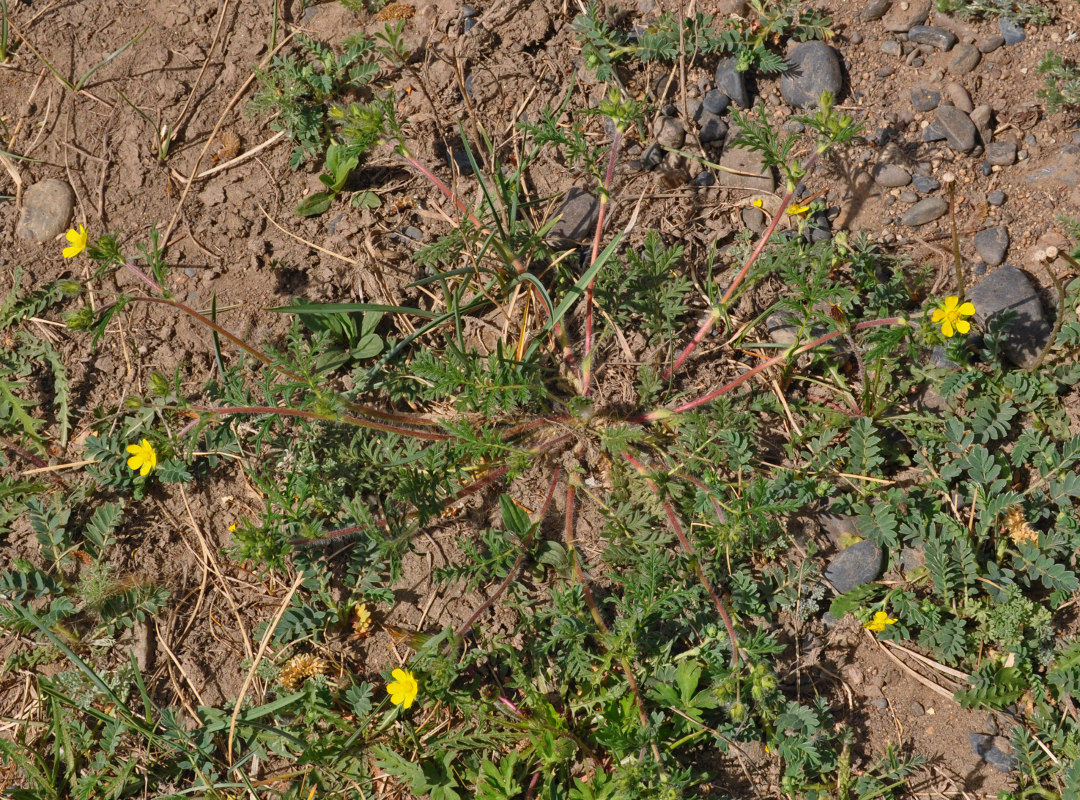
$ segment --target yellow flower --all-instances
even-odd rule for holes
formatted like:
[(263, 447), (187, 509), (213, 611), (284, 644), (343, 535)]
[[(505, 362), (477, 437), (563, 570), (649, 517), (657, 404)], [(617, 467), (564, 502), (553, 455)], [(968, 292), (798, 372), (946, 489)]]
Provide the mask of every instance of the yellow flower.
[(795, 203), (790, 206), (787, 210), (787, 214), (793, 216), (799, 216), (808, 213), (811, 207), (808, 205), (802, 205)]
[(941, 325), (942, 333), (947, 337), (953, 337), (954, 331), (962, 334), (968, 334), (971, 324), (962, 317), (975, 315), (975, 308), (971, 302), (965, 302), (961, 305), (958, 296), (948, 296), (945, 301), (944, 307), (935, 309), (932, 315), (932, 322)]
[(88, 233), (83, 225), (79, 225), (78, 230), (70, 229), (67, 231), (66, 236), (69, 246), (63, 249), (62, 254), (64, 258), (73, 258), (85, 250), (88, 239)]
[(889, 617), (887, 613), (883, 611), (877, 611), (872, 620), (864, 624), (864, 628), (871, 631), (884, 631), (887, 626), (895, 624), (898, 620)]
[(145, 476), (156, 467), (157, 461), (157, 455), (152, 445), (144, 437), (139, 444), (129, 445), (125, 451), (131, 455), (126, 464), (130, 469), (138, 471), (141, 476)]
[(391, 702), (395, 705), (399, 705), (406, 709), (410, 708), (418, 693), (418, 682), (411, 672), (400, 668), (392, 670), (392, 676), (395, 680), (387, 685), (387, 690), (390, 695)]

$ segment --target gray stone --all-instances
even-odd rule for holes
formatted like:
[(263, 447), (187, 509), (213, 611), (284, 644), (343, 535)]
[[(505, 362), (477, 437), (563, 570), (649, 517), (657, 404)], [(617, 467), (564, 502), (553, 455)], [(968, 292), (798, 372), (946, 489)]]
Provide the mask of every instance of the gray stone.
[(910, 204), (916, 203), (919, 199), (916, 193), (909, 191), (901, 192), (898, 198), (901, 203)]
[(912, 179), (910, 173), (900, 165), (888, 163), (876, 165), (872, 171), (873, 178), (878, 185), (890, 188), (905, 186), (910, 183)]
[(939, 106), (935, 112), (934, 126), (945, 138), (950, 147), (955, 150), (963, 152), (969, 152), (975, 147), (977, 134), (975, 125), (967, 114), (954, 106)]
[(981, 53), (986, 54), (992, 53), (1001, 47), (1005, 42), (1004, 36), (999, 35), (993, 35), (979, 42), (977, 46)]
[(876, 580), (881, 575), (883, 567), (883, 553), (881, 547), (873, 540), (865, 539), (844, 549), (831, 559), (823, 574), (840, 594), (846, 593), (857, 587)]
[(1010, 241), (1007, 228), (1003, 225), (981, 230), (974, 237), (974, 245), (978, 254), (986, 264), (992, 267), (998, 266), (1004, 262)]
[(933, 368), (954, 371), (960, 368), (961, 366), (947, 357), (945, 347), (941, 345), (935, 345), (932, 349), (928, 361), (928, 365)]
[(730, 104), (731, 100), (726, 94), (716, 89), (712, 89), (706, 93), (702, 101), (702, 105), (705, 110), (716, 115), (720, 115), (724, 113)]
[(796, 45), (787, 56), (788, 68), (781, 76), (780, 85), (781, 95), (790, 106), (806, 108), (815, 107), (824, 91), (829, 91), (837, 100), (843, 87), (843, 71), (839, 55), (835, 49), (821, 41), (808, 41)]
[(940, 182), (935, 179), (925, 176), (917, 175), (913, 177), (913, 186), (918, 192), (927, 193), (937, 190), (941, 186)]
[(901, 548), (900, 559), (901, 566), (905, 573), (913, 571), (924, 566), (925, 562), (925, 553), (920, 549), (909, 546), (905, 546)]
[(685, 140), (685, 132), (682, 124), (679, 120), (672, 117), (662, 117), (656, 122), (654, 130), (657, 143), (667, 149), (676, 150), (682, 148)]
[(743, 222), (752, 232), (760, 234), (765, 230), (766, 224), (766, 218), (764, 212), (759, 208), (752, 206), (748, 206), (741, 209), (740, 216)]
[(999, 30), (1006, 46), (1012, 46), (1018, 44), (1026, 39), (1026, 35), (1022, 27), (1015, 22), (1003, 17), (999, 19)]
[(600, 205), (599, 199), (592, 194), (574, 186), (567, 193), (555, 213), (560, 217), (544, 238), (558, 246), (571, 246), (586, 242), (593, 236), (598, 218)]
[(917, 701), (912, 701), (910, 705), (910, 710), (913, 716), (921, 716), (925, 714), (925, 710), (922, 704)]
[(928, 17), (932, 4), (932, 0), (907, 0), (907, 2), (901, 2), (894, 5), (881, 23), (886, 31), (895, 32), (907, 32), (914, 26), (922, 24)]
[(987, 196), (987, 202), (993, 206), (1002, 206), (1006, 200), (1006, 196), (1004, 192), (1000, 190), (993, 190)]
[(901, 219), (902, 224), (911, 227), (921, 226), (939, 218), (947, 212), (949, 205), (944, 199), (937, 197), (931, 197), (920, 200), (916, 203), (905, 213)]
[(654, 143), (648, 147), (642, 156), (642, 164), (645, 169), (653, 169), (659, 165), (663, 158), (663, 150), (659, 145)]
[(715, 179), (711, 172), (704, 170), (698, 173), (694, 180), (695, 185), (702, 187), (707, 187), (711, 186), (715, 183)]
[(941, 51), (947, 51), (957, 43), (957, 36), (947, 29), (919, 24), (911, 27), (908, 31), (908, 37), (909, 41), (934, 47)]
[(802, 134), (805, 130), (805, 125), (800, 121), (796, 119), (789, 119), (784, 123), (783, 127), (786, 132), (794, 134)]
[(754, 151), (732, 146), (729, 139), (725, 146), (724, 151), (718, 163), (721, 167), (739, 172), (751, 173), (749, 175), (737, 174), (721, 170), (717, 176), (718, 186), (729, 188), (746, 189), (761, 192), (772, 192), (776, 186), (771, 168), (765, 165), (760, 155)]
[(865, 22), (878, 20), (883, 17), (890, 7), (891, 0), (871, 0), (860, 14), (860, 19)]
[(700, 116), (699, 123), (699, 139), (702, 144), (706, 144), (718, 141), (723, 141), (726, 137), (728, 132), (728, 128), (725, 122), (716, 114), (707, 111), (703, 111)]
[(975, 125), (981, 139), (984, 143), (992, 141), (993, 135), (993, 129), (991, 125), (991, 119), (993, 114), (993, 110), (989, 105), (984, 103), (976, 106), (969, 116), (972, 121)]
[(979, 63), (981, 59), (981, 54), (977, 47), (971, 44), (961, 43), (954, 48), (952, 57), (948, 65), (948, 71), (953, 74), (960, 75), (964, 75), (972, 71)]
[(975, 755), (981, 758), (993, 747), (993, 737), (986, 734), (970, 733), (968, 735), (970, 747)]
[(1011, 266), (1003, 266), (990, 273), (976, 284), (968, 294), (968, 298), (976, 308), (975, 320), (983, 330), (987, 330), (1006, 314), (1011, 312), (1012, 318), (1005, 326), (1002, 339), (1002, 350), (1006, 357), (1015, 364), (1024, 368), (1034, 365), (1049, 338), (1051, 327), (1046, 318), (1042, 303), (1031, 282), (1023, 271)]
[(986, 145), (985, 154), (987, 161), (992, 165), (1008, 166), (1016, 163), (1017, 150), (1016, 143), (1009, 141), (998, 141)]
[(738, 106), (745, 109), (751, 107), (751, 98), (745, 84), (745, 73), (736, 71), (737, 59), (733, 57), (729, 57), (720, 60), (715, 71), (715, 80), (717, 89), (728, 97)]
[(918, 111), (923, 112), (927, 112), (936, 108), (940, 102), (941, 95), (938, 91), (926, 86), (921, 85), (912, 88), (910, 94), (913, 107)]
[(877, 69), (875, 73), (878, 78), (885, 78), (889, 77), (895, 73), (895, 67), (888, 65), (883, 65)]
[(883, 710), (888, 708), (888, 701), (884, 698), (876, 698), (871, 700), (871, 704), (876, 708)]
[(861, 32), (855, 31), (848, 37), (848, 41), (853, 45), (857, 45), (861, 44), (865, 40)]
[(975, 109), (970, 96), (966, 89), (961, 84), (954, 82), (949, 82), (944, 89), (944, 94), (953, 105), (966, 113), (970, 113)]
[(882, 43), (880, 49), (883, 54), (897, 57), (901, 55), (902, 51), (900, 43), (895, 40), (889, 39)]
[(986, 762), (1000, 771), (1008, 773), (1017, 768), (1016, 758), (1011, 753), (1011, 747), (1007, 739), (996, 735), (993, 739), (994, 745), (987, 750), (982, 756)]
[(824, 530), (836, 545), (840, 547), (841, 537), (848, 536), (861, 536), (857, 524), (857, 517), (850, 515), (824, 512), (818, 515), (818, 520)]
[(31, 186), (24, 192), (21, 216), (16, 231), (18, 237), (43, 243), (48, 242), (67, 230), (72, 217), (75, 199), (74, 192), (68, 184), (61, 180), (49, 178), (38, 182)]

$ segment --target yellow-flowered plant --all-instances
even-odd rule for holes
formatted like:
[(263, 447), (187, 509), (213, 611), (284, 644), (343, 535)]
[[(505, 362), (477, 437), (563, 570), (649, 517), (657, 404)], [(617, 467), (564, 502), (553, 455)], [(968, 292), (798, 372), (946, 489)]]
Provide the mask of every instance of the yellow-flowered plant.
[(140, 475), (145, 477), (157, 466), (157, 454), (153, 447), (145, 437), (140, 443), (127, 446), (126, 451), (130, 456), (126, 464), (130, 469), (138, 471)]
[(895, 624), (898, 620), (890, 617), (885, 611), (878, 611), (870, 621), (864, 624), (864, 628), (871, 631), (884, 631), (886, 627)]
[(66, 233), (66, 238), (69, 245), (63, 249), (62, 254), (64, 258), (73, 258), (83, 252), (87, 246), (88, 238), (88, 233), (83, 225), (79, 224), (78, 229), (69, 229)]
[(389, 683), (386, 687), (392, 703), (407, 709), (412, 705), (418, 693), (418, 683), (411, 671), (404, 670), (397, 668), (392, 671), (393, 682)]
[(974, 305), (970, 302), (960, 303), (959, 296), (948, 296), (945, 301), (944, 306), (934, 310), (931, 320), (936, 324), (940, 324), (944, 336), (951, 337), (957, 332), (963, 335), (968, 333), (971, 327), (969, 322), (964, 317), (973, 316), (976, 312)]

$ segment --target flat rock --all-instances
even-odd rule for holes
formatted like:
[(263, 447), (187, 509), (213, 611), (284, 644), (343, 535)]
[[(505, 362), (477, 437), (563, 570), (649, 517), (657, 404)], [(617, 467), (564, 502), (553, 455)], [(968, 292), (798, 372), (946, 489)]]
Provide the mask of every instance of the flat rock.
[(977, 252), (986, 264), (993, 267), (998, 266), (1004, 262), (1010, 241), (1007, 226), (1001, 225), (980, 231), (974, 235), (974, 245)]
[(948, 201), (938, 197), (929, 197), (916, 202), (901, 218), (902, 224), (911, 227), (921, 226), (939, 218), (948, 211)]
[(908, 31), (908, 37), (909, 41), (934, 47), (942, 51), (947, 51), (957, 43), (957, 36), (950, 31), (939, 27), (918, 24), (911, 27)]
[(885, 30), (892, 32), (908, 32), (912, 27), (922, 24), (927, 18), (931, 10), (932, 0), (909, 0), (905, 2), (896, 3), (884, 17), (882, 23)]
[(868, 21), (874, 21), (882, 18), (889, 9), (891, 0), (870, 0), (860, 14), (860, 19), (865, 22)]
[(939, 106), (935, 112), (934, 126), (943, 136), (952, 149), (963, 152), (968, 152), (975, 148), (977, 133), (976, 128), (970, 117), (962, 110), (953, 106)]
[(960, 84), (956, 82), (950, 82), (944, 88), (944, 94), (951, 104), (965, 112), (970, 114), (974, 109), (974, 105), (970, 96), (966, 89)]
[(876, 165), (872, 171), (873, 178), (878, 185), (889, 188), (901, 187), (909, 184), (912, 180), (911, 174), (900, 165), (888, 163)]
[(835, 49), (821, 41), (808, 41), (796, 45), (787, 56), (789, 67), (781, 74), (780, 87), (781, 95), (788, 104), (795, 107), (807, 108), (816, 106), (823, 92), (828, 91), (837, 99), (843, 87), (843, 70), (839, 54)]
[(726, 94), (716, 89), (712, 89), (706, 93), (702, 101), (702, 105), (705, 110), (716, 115), (720, 115), (724, 113), (730, 104), (731, 100)]
[(1063, 187), (1073, 187), (1080, 183), (1080, 146), (1070, 144), (1062, 147), (1057, 155), (1049, 158), (1045, 165), (1037, 168), (1032, 168), (1024, 178), (1024, 182), (1037, 188), (1055, 192)]
[(746, 86), (745, 73), (736, 71), (737, 58), (732, 57), (720, 59), (715, 72), (715, 80), (717, 89), (728, 97), (737, 105), (742, 108), (751, 108), (751, 98)]
[(593, 236), (599, 213), (600, 201), (595, 195), (573, 186), (567, 193), (556, 212), (559, 218), (545, 237), (548, 241), (560, 246), (572, 246), (586, 242)]
[(1017, 156), (1017, 147), (1015, 142), (1007, 141), (1001, 141), (988, 144), (985, 149), (986, 160), (992, 165), (1007, 166), (1015, 163)]
[(832, 558), (824, 571), (824, 575), (840, 595), (846, 593), (857, 587), (876, 580), (881, 575), (883, 568), (883, 553), (881, 547), (873, 540), (865, 539), (846, 548)]
[(964, 75), (972, 71), (979, 63), (981, 59), (981, 53), (975, 45), (963, 43), (958, 45), (953, 49), (951, 58), (948, 65), (948, 71), (953, 74), (958, 75)]
[(940, 92), (930, 87), (919, 85), (911, 89), (910, 94), (913, 107), (918, 111), (923, 112), (927, 112), (936, 108), (940, 102), (941, 97)]
[(1004, 17), (1000, 17), (998, 26), (1005, 45), (1010, 46), (1018, 44), (1026, 39), (1026, 35), (1022, 27), (1015, 22)]
[(762, 192), (772, 192), (775, 188), (775, 181), (771, 168), (767, 167), (758, 153), (746, 149), (730, 146), (730, 137), (718, 163), (722, 167), (740, 172), (750, 173), (749, 175), (735, 174), (722, 170), (717, 173), (717, 184), (722, 187), (744, 189)]
[(48, 242), (67, 230), (73, 214), (75, 195), (70, 186), (62, 180), (49, 178), (40, 181), (29, 187), (23, 194), (22, 213), (15, 232), (18, 237), (43, 243)]
[(1004, 315), (1011, 312), (1011, 320), (1005, 324), (1002, 340), (1002, 350), (1006, 357), (1016, 365), (1027, 369), (1034, 364), (1048, 341), (1051, 330), (1040, 299), (1027, 275), (1015, 267), (1003, 266), (990, 273), (973, 287), (968, 294), (968, 298), (976, 308), (975, 320), (984, 331), (999, 323)]
[(981, 53), (986, 54), (992, 53), (1005, 44), (1005, 40), (1003, 36), (999, 35), (993, 35), (980, 41), (977, 46)]

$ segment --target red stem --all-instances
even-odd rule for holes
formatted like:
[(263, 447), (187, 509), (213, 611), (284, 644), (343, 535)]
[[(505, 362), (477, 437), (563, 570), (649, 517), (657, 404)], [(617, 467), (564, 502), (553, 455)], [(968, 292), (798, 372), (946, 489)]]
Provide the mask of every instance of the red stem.
[(348, 423), (367, 428), (434, 441), (444, 441), (454, 438), (450, 435), (409, 429), (349, 415), (331, 415), (289, 408), (251, 406), (253, 407), (230, 407), (218, 408), (190, 406), (179, 410), (219, 415), (242, 414), (272, 414), (284, 417), (290, 416), (313, 420)]

